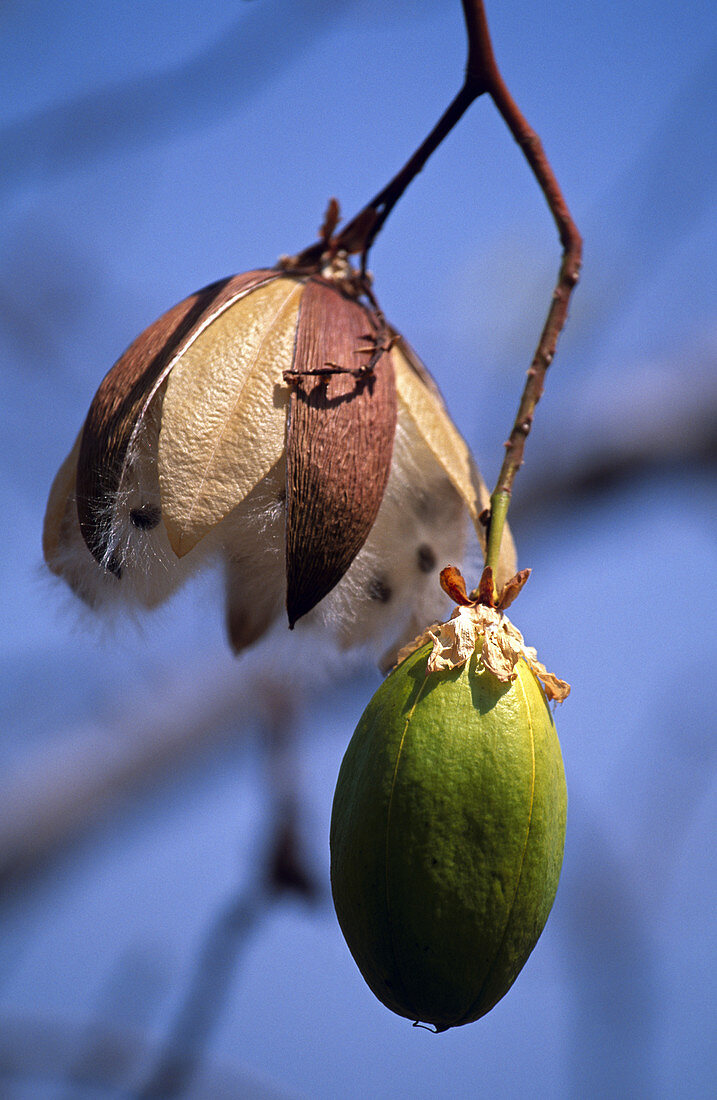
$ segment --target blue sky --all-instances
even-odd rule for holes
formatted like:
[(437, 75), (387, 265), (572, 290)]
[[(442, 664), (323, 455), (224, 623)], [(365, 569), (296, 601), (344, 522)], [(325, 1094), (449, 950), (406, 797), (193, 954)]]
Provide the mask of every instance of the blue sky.
[[(256, 1076), (280, 1096), (474, 1097), (708, 1096), (715, 1074), (713, 1005), (716, 781), (714, 740), (715, 472), (685, 460), (649, 470), (599, 498), (530, 512), (531, 498), (596, 454), (648, 453), (654, 441), (678, 455), (717, 403), (715, 112), (717, 33), (714, 5), (525, 3), (488, 4), (497, 57), (517, 101), (540, 134), (585, 239), (585, 271), (536, 419), (515, 499), (520, 560), (536, 569), (515, 616), (527, 640), (575, 691), (557, 715), (571, 798), (565, 869), (554, 912), (537, 949), (511, 993), (485, 1020), (435, 1039), (387, 1013), (362, 984), (328, 905), (316, 911), (288, 902), (267, 915), (242, 956), (208, 1052), (213, 1063)], [(79, 776), (133, 730), (152, 699), (158, 711), (191, 674), (250, 685), (271, 656), (261, 651), (233, 669), (209, 577), (139, 625), (96, 626), (41, 571), (39, 540), (46, 494), (102, 376), (135, 335), (173, 302), (218, 277), (268, 264), (312, 241), (331, 194), (352, 215), (404, 162), (459, 86), (465, 53), (459, 1), (291, 0), (58, 4), (17, 0), (0, 13), (1, 382), (0, 499), (9, 521), (0, 562), (5, 620), (1, 751), (9, 795), (53, 776)], [(267, 808), (259, 724), (245, 721), (237, 738), (225, 733), (136, 788), (5, 897), (0, 955), (0, 1017), (83, 1027), (103, 1013), (154, 1042), (166, 1036), (213, 915), (251, 871), (250, 854), (263, 840)], [(560, 262), (558, 242), (542, 198), (491, 104), (479, 101), (441, 148), (392, 214), (370, 258), (380, 304), (429, 365), (491, 481)], [(309, 859), (325, 884), (330, 799), (344, 744), (379, 677), (368, 667), (334, 672), (309, 698), (299, 723)], [(120, 997), (113, 976), (143, 971), (148, 977)]]

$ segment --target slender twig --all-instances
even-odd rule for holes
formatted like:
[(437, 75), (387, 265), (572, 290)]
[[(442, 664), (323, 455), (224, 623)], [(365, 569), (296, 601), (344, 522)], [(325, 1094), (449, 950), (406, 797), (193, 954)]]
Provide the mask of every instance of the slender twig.
[(341, 252), (348, 254), (361, 254), (361, 271), (365, 280), (368, 253), (375, 239), (392, 210), (409, 185), (475, 99), (481, 93), (467, 81), (426, 138), (397, 175), (358, 212), (329, 243), (324, 237), (295, 256), (283, 258), (283, 264), (298, 272), (315, 267), (323, 257)]
[(337, 248), (349, 253), (360, 252), (362, 259), (362, 275), (366, 272), (368, 253), (375, 239), (392, 210), (409, 185), (422, 169), (429, 158), (460, 119), (480, 93), (466, 82), (433, 129), (399, 173), (346, 225), (335, 240)]

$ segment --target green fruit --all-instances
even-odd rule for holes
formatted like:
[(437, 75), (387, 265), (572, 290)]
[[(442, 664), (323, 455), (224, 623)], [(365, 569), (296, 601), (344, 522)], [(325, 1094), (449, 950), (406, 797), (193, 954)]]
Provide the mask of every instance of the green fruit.
[(338, 778), (331, 820), (331, 866), (332, 890), (338, 919), (351, 953), (372, 991), (391, 1010), (416, 1022), (432, 1023), (438, 1032), (479, 1019), (509, 990), (540, 936), (555, 897), (563, 855), (567, 798), (561, 753), (553, 720), (541, 687), (525, 661), (518, 661), (516, 680), (502, 684), (473, 657), (462, 668), (426, 675), (427, 646), (410, 655), (382, 684), (365, 710), (346, 752)]

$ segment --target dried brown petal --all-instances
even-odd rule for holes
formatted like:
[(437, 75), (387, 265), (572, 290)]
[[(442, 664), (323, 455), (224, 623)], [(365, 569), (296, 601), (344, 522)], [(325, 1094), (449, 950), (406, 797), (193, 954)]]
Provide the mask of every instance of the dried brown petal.
[(316, 605), (340, 580), (367, 538), (377, 514), (389, 474), (396, 421), (396, 397), (392, 363), (387, 353), (381, 354), (371, 373), (361, 374), (371, 356), (362, 349), (370, 348), (374, 327), (370, 312), (322, 278), (309, 279), (301, 301), (287, 433), (287, 602), (290, 625)]
[(441, 586), (448, 596), (457, 604), (461, 606), (472, 606), (474, 601), (469, 598), (467, 594), (465, 581), (459, 569), (454, 566), (447, 566), (440, 572), (440, 582)]
[(494, 587), (493, 570), (490, 566), (486, 566), (483, 571), (479, 583), (478, 590), (476, 596), (476, 602), (492, 608), (495, 606)]
[(111, 526), (110, 517), (124, 480), (128, 454), (152, 399), (176, 361), (207, 324), (231, 303), (254, 287), (276, 276), (274, 271), (256, 271), (220, 281), (198, 292), (176, 305), (145, 330), (132, 344), (104, 378), (90, 407), (82, 433), (77, 472), (77, 508), (82, 534), (91, 552), (100, 563), (108, 565), (111, 552), (109, 541)]
[(378, 219), (377, 211), (369, 207), (365, 207), (351, 222), (346, 225), (339, 235), (338, 242), (341, 249), (348, 253), (353, 253), (361, 250), (365, 241), (370, 234)]
[(544, 665), (535, 659), (528, 662), (533, 672), (542, 683), (546, 696), (552, 701), (561, 703), (567, 698), (570, 693), (571, 689), (570, 685), (553, 674), (547, 671)]
[(433, 649), (427, 661), (427, 672), (444, 671), (459, 667), (467, 662), (475, 650), (476, 642), (476, 627), (471, 608), (462, 608), (448, 622), (440, 625), (437, 631), (431, 632), (433, 640)]
[(382, 672), (386, 673), (399, 664), (418, 649), (430, 642), (434, 642), (437, 634), (445, 624), (436, 621), (411, 640), (396, 651), (393, 647), (385, 654), (379, 667)]
[(516, 574), (504, 585), (497, 605), (500, 610), (505, 610), (513, 603), (522, 590), (530, 575), (531, 569), (525, 569), (520, 571)]
[(509, 645), (505, 635), (501, 630), (499, 626), (487, 630), (484, 636), (480, 656), (483, 664), (500, 682), (508, 682), (515, 677), (515, 665), (522, 654)]

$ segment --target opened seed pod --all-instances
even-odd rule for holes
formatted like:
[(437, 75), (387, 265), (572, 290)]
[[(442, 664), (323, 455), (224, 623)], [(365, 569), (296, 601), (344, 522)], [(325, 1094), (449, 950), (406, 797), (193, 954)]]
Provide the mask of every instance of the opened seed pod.
[[(232, 646), (237, 652), (258, 639), (286, 607), (290, 626), (306, 615), (332, 631), (342, 646), (372, 641), (380, 647), (406, 641), (423, 619), (432, 574), (447, 554), (462, 553), (471, 523), (484, 542), (479, 516), (489, 497), (467, 446), (452, 422), (430, 376), (409, 348), (387, 324), (344, 256), (308, 268), (259, 270), (215, 283), (170, 309), (135, 340), (100, 384), (75, 447), (59, 472), (50, 494), (44, 532), (44, 553), (50, 568), (92, 607), (132, 604), (150, 608), (166, 600), (193, 572), (216, 559), (224, 567), (227, 589), (227, 625)], [(506, 577), (513, 568), (513, 544), (507, 539), (501, 567)]]
[[(347, 750), (338, 777), (331, 822), (331, 880), (337, 917), (350, 950), (371, 991), (393, 1012), (441, 1031), (473, 1021), (487, 1013), (509, 989), (537, 942), (553, 904), (562, 862), (566, 815), (566, 789), (560, 746), (540, 677), (563, 698), (568, 687), (546, 673), (499, 610), (466, 605), (426, 644), (409, 655), (386, 679), (365, 710)], [(503, 681), (487, 667), (497, 655), (507, 668)]]

